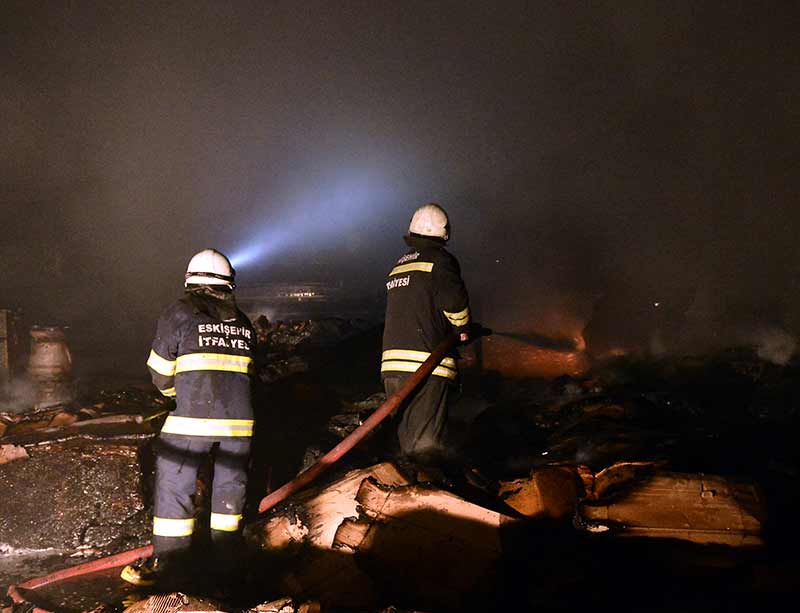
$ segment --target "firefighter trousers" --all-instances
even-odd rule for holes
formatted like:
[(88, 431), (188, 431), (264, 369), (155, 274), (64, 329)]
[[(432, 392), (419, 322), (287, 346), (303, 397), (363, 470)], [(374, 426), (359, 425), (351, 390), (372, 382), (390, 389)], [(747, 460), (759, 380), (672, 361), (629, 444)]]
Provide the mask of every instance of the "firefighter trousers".
[[(426, 382), (407, 398), (393, 418), (397, 426), (397, 437), (401, 453), (405, 455), (419, 455), (438, 452), (441, 447), (448, 416), (448, 399), (451, 393), (452, 384), (440, 377), (430, 376)], [(400, 389), (406, 378), (387, 376), (383, 379), (387, 397)]]
[(250, 447), (250, 437), (226, 437), (216, 440), (205, 437), (161, 434), (157, 442), (153, 538), (154, 554), (158, 556), (176, 555), (188, 551), (195, 528), (195, 511), (193, 499), (196, 489), (198, 470), (213, 449), (214, 457), (210, 523), (212, 544), (224, 555), (231, 552), (224, 551), (233, 547), (239, 532), (246, 493), (247, 469)]

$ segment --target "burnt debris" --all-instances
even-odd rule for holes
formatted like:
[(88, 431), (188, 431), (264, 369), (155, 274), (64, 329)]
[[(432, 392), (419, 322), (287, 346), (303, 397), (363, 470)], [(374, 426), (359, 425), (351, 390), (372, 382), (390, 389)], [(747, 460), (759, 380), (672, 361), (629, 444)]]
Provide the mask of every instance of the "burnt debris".
[[(290, 498), (247, 526), (246, 572), (216, 601), (210, 584), (193, 587), (193, 595), (221, 610), (387, 610), (486, 610), (516, 606), (568, 611), (582, 605), (588, 592), (597, 610), (618, 607), (618, 577), (625, 576), (626, 596), (644, 602), (666, 574), (671, 577), (670, 605), (699, 611), (711, 597), (734, 608), (777, 598), (800, 569), (792, 523), (798, 488), (796, 363), (778, 366), (745, 348), (700, 358), (641, 360), (627, 357), (598, 365), (584, 374), (553, 379), (512, 379), (476, 369), (466, 371), (463, 417), (454, 415), (446, 449), (422, 462), (396, 456), (390, 423), (371, 436), (321, 482)], [(18, 551), (50, 551), (52, 568), (142, 545), (150, 538), (152, 439), (171, 404), (144, 386), (104, 389), (60, 406), (1, 413), (0, 537), (7, 560), (19, 559)], [(254, 444), (267, 452), (254, 457), (250, 506), (351, 433), (383, 402), (374, 371), (348, 369), (349, 364), (369, 364), (376, 354), (377, 335), (341, 319), (319, 322), (257, 323), (264, 350), (257, 403), (263, 408)], [(109, 611), (121, 609), (124, 592), (110, 577), (102, 595), (87, 587), (79, 594), (43, 589), (39, 597), (51, 603), (104, 603)], [(197, 500), (206, 514), (208, 474), (201, 471)], [(301, 359), (303, 369), (276, 371), (275, 362)], [(345, 385), (337, 378), (343, 369), (357, 373)], [(304, 417), (294, 432), (288, 408)], [(18, 566), (4, 575), (5, 582), (22, 576)]]

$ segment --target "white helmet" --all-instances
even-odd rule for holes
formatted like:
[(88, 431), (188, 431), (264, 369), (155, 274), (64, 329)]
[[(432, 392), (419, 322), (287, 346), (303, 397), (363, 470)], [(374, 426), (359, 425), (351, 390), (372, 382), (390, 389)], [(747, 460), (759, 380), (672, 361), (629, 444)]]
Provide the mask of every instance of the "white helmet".
[(220, 252), (213, 249), (205, 249), (192, 257), (188, 265), (185, 277), (185, 287), (191, 284), (202, 285), (226, 285), (231, 289), (235, 288), (234, 280), (235, 272), (228, 258)]
[(438, 238), (447, 241), (449, 238), (449, 233), (450, 229), (448, 216), (442, 207), (435, 203), (429, 203), (418, 208), (415, 212), (411, 220), (409, 228), (409, 233), (425, 236)]

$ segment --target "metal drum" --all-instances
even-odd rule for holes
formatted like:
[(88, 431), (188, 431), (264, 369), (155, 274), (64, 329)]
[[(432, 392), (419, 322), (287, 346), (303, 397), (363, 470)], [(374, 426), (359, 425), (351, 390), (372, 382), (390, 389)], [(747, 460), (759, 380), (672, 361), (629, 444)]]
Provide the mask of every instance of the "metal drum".
[(37, 398), (36, 407), (40, 408), (70, 402), (74, 399), (74, 387), (71, 376), (72, 366), (72, 358), (67, 343), (64, 329), (59, 327), (45, 327), (35, 326), (30, 330), (31, 340), (31, 350), (28, 363), (28, 374), (35, 383), (37, 388)]

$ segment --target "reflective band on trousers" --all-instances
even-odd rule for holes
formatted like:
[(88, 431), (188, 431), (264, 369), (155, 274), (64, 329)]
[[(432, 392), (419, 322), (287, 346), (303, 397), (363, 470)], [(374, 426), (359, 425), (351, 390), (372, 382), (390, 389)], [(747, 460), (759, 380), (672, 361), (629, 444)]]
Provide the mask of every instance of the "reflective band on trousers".
[(160, 356), (153, 350), (151, 351), (146, 365), (159, 374), (166, 377), (170, 377), (175, 374), (176, 366), (176, 362), (174, 361), (168, 360)]
[(224, 437), (252, 437), (254, 419), (227, 419), (195, 418), (169, 415), (162, 428), (161, 433), (195, 436)]
[(173, 387), (167, 389), (159, 390), (163, 396), (168, 397), (175, 397), (176, 395), (176, 389)]
[(389, 276), (415, 271), (431, 273), (434, 265), (432, 262), (415, 262), (412, 263), (401, 265), (394, 267), (389, 274)]
[(464, 326), (469, 323), (470, 317), (470, 312), (469, 307), (467, 307), (461, 311), (457, 312), (453, 312), (443, 311), (444, 314), (450, 322), (452, 324), (455, 326)]
[(182, 519), (163, 518), (154, 516), (153, 521), (153, 534), (157, 536), (170, 537), (183, 537), (193, 535), (195, 521), (194, 518)]
[(242, 518), (242, 514), (224, 514), (211, 512), (210, 527), (213, 530), (232, 532), (237, 531)]
[[(412, 350), (392, 349), (383, 352), (382, 357), (381, 372), (415, 372), (424, 361), (430, 356), (429, 352)], [(457, 376), (457, 369), (455, 359), (446, 356), (434, 370), (432, 374), (438, 376), (454, 380)]]
[(206, 371), (204, 370), (231, 372), (249, 374), (254, 371), (254, 360), (250, 357), (224, 354), (208, 353), (191, 353), (177, 357), (175, 374), (191, 371)]

